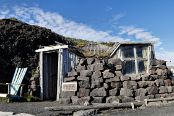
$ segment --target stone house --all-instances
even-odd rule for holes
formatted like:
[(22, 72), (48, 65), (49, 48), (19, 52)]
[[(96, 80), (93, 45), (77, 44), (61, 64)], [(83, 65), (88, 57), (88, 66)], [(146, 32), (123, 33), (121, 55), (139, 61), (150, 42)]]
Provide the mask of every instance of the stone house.
[(173, 83), (171, 78), (171, 74), (166, 65), (166, 62), (161, 60), (156, 60), (154, 51), (153, 44), (149, 43), (115, 43), (115, 45), (108, 50), (109, 54), (107, 58), (101, 59), (92, 57), (88, 58), (82, 55), (77, 54), (76, 50), (72, 50), (69, 46), (63, 45), (45, 47), (35, 51), (40, 53), (40, 61), (39, 65), (40, 69), (40, 96), (43, 100), (50, 99), (56, 100), (61, 103), (65, 103), (82, 104), (87, 101), (93, 103), (101, 103), (124, 102), (128, 102), (137, 100), (140, 101), (147, 98), (154, 98), (165, 97), (174, 95), (173, 92)]

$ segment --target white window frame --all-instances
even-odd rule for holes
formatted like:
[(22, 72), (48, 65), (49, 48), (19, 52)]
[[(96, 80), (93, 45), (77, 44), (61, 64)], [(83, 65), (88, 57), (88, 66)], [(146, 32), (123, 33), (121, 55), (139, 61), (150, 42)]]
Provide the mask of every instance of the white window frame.
[[(142, 60), (144, 59), (138, 59), (137, 54), (136, 44), (135, 46), (134, 44), (133, 49), (134, 54), (135, 68), (135, 74), (140, 74), (138, 66), (138, 61), (147, 61), (147, 67), (145, 71), (147, 73), (149, 73), (150, 64), (151, 56), (152, 46), (151, 45), (147, 46), (147, 52), (148, 56), (147, 54), (147, 59)], [(124, 58), (123, 57), (123, 53), (122, 49), (119, 49), (118, 55), (121, 60), (124, 61), (131, 61)], [(133, 74), (132, 72), (131, 74)]]

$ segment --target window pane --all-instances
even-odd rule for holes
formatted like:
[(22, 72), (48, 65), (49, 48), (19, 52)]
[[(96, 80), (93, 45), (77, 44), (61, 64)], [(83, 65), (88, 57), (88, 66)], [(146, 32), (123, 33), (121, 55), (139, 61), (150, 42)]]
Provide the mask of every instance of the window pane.
[(134, 55), (133, 46), (124, 46), (123, 48), (122, 46), (123, 57), (126, 58), (134, 58)]
[(130, 74), (135, 73), (135, 61), (125, 61), (123, 72), (125, 74)]
[(147, 47), (148, 46), (136, 46), (137, 56), (138, 57), (147, 59), (148, 52)]
[(139, 73), (142, 73), (146, 71), (147, 67), (147, 61), (138, 61), (138, 69)]

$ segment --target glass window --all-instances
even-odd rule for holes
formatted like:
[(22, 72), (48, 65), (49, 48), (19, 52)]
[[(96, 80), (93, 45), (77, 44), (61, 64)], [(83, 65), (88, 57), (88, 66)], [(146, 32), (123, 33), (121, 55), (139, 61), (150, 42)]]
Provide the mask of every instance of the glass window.
[(136, 73), (135, 72), (135, 61), (125, 61), (123, 73), (126, 74)]
[(140, 46), (136, 46), (137, 56), (137, 57), (142, 58), (147, 58), (148, 52), (146, 51), (148, 51), (147, 47), (142, 46), (138, 45)]
[(125, 58), (133, 58), (134, 57), (134, 53), (133, 46), (124, 46), (123, 48), (122, 46), (123, 56)]

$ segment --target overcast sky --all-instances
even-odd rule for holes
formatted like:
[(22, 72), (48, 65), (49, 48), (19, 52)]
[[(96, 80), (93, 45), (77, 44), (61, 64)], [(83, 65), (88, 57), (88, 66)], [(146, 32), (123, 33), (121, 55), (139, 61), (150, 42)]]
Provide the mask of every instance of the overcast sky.
[(157, 58), (162, 59), (169, 61), (173, 61), (168, 65), (174, 65), (174, 27), (174, 0), (51, 0), (53, 1), (47, 0), (0, 0), (0, 18), (9, 18), (14, 17), (31, 24), (37, 25), (49, 28), (53, 31), (57, 33), (68, 37), (72, 37), (96, 41), (139, 41), (152, 42), (155, 44), (156, 56)]

